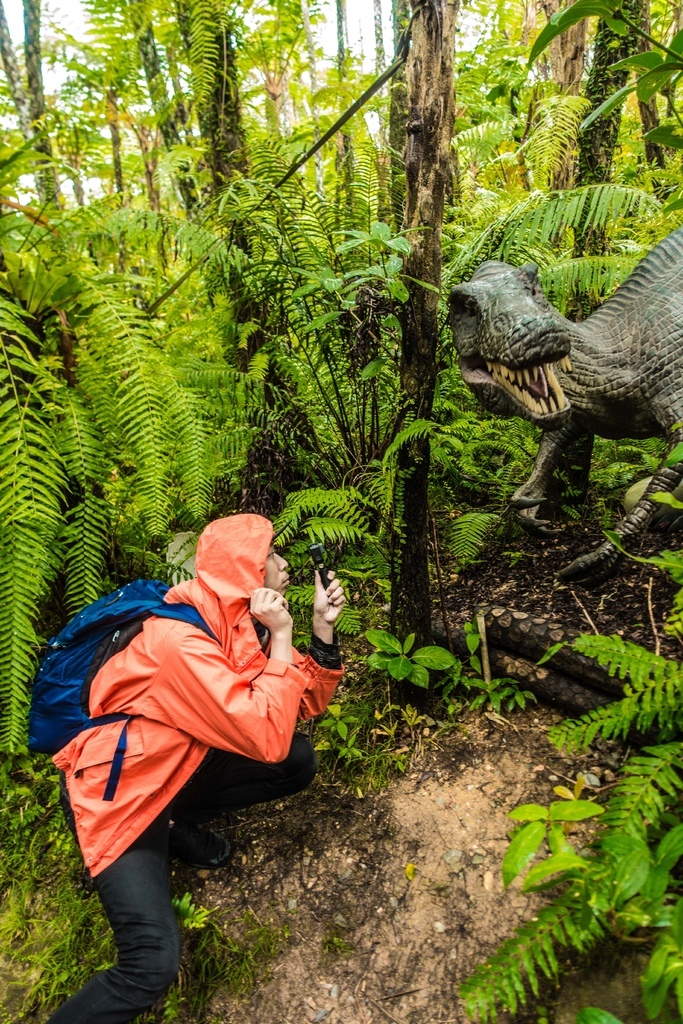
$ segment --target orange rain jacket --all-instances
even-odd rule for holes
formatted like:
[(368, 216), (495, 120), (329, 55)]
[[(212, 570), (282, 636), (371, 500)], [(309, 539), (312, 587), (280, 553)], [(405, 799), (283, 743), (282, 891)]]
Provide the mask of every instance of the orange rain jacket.
[(196, 770), (211, 746), (272, 764), (287, 758), (297, 720), (323, 713), (344, 670), (323, 669), (311, 658), (294, 652), (295, 664), (265, 657), (249, 613), (250, 594), (264, 583), (266, 557), (274, 534), (269, 520), (250, 513), (213, 521), (200, 536), (196, 556), (197, 578), (171, 588), (165, 600), (193, 604), (221, 642), (220, 646), (199, 629), (183, 622), (152, 616), (128, 646), (104, 664), (93, 680), (90, 699), (91, 716), (122, 712), (133, 716), (128, 728), (128, 747), (114, 801), (102, 800), (121, 726), (117, 721), (82, 732), (54, 756), (53, 761), (65, 774), (79, 841), (87, 867), (94, 876), (115, 861), (164, 809)]

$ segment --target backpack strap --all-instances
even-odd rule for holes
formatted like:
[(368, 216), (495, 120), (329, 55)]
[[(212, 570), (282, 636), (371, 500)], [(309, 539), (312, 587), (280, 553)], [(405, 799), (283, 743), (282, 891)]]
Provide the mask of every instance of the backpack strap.
[(106, 801), (113, 801), (122, 770), (124, 758), (127, 747), (127, 730), (132, 716), (122, 713), (113, 713), (92, 718), (83, 728), (90, 729), (113, 722), (120, 721), (124, 722), (117, 744), (103, 798)]
[(131, 716), (124, 716), (126, 720), (121, 731), (112, 763), (109, 776), (103, 797), (103, 801), (113, 801), (120, 777), (123, 765), (125, 753), (127, 748), (127, 730), (130, 722)]
[(201, 630), (217, 643), (221, 644), (214, 633), (204, 620), (195, 606), (187, 604), (173, 602), (175, 603), (164, 603), (153, 610), (152, 614), (156, 616), (174, 619), (179, 621), (183, 621), (195, 626)]

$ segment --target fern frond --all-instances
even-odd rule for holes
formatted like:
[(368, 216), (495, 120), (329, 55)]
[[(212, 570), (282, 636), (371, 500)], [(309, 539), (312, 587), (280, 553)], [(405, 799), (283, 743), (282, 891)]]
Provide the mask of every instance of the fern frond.
[(449, 524), (445, 533), (445, 543), (457, 560), (459, 565), (464, 567), (476, 559), (481, 552), (490, 531), (494, 525), (500, 521), (500, 516), (495, 513), (472, 511), (460, 516)]
[(551, 979), (558, 974), (555, 945), (572, 946), (580, 951), (590, 948), (602, 933), (603, 929), (595, 917), (591, 917), (588, 927), (582, 928), (577, 923), (578, 914), (575, 899), (568, 894), (553, 904), (539, 909), (533, 920), (527, 922), (516, 929), (512, 937), (501, 944), (496, 953), (476, 968), (474, 972), (459, 988), (469, 1017), (477, 1016), (483, 1024), (496, 1021), (498, 1006), (515, 1015), (520, 1004), (526, 1005), (527, 995), (524, 983), (525, 978), (533, 993), (538, 996), (538, 972)]

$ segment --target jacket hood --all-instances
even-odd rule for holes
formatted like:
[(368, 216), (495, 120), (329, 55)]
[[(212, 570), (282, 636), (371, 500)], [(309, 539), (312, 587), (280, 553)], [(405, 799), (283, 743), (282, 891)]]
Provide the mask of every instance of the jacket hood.
[(181, 583), (170, 590), (166, 600), (189, 603), (195, 606), (224, 644), (227, 639), (230, 629), (249, 613), (250, 598), (253, 591), (264, 585), (267, 555), (272, 542), (274, 530), (271, 522), (264, 517), (254, 514), (242, 514), (216, 520), (209, 524), (199, 537), (195, 561), (197, 579)]

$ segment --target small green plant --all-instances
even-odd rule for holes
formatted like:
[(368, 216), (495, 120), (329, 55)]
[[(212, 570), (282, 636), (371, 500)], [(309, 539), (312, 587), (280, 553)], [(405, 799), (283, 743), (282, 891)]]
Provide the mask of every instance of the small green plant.
[(334, 931), (324, 937), (322, 941), (322, 953), (330, 957), (347, 957), (353, 953), (353, 945), (336, 931)]
[(363, 757), (363, 751), (356, 745), (359, 729), (358, 724), (359, 720), (357, 715), (345, 710), (341, 704), (330, 704), (325, 715), (319, 724), (319, 728), (325, 732), (326, 738), (316, 744), (316, 750), (332, 750), (336, 756), (344, 760), (351, 760)]
[(194, 929), (200, 929), (205, 927), (212, 911), (203, 907), (196, 907), (192, 900), (191, 893), (187, 892), (181, 897), (173, 897), (173, 907), (180, 923), (183, 928)]
[(366, 632), (365, 636), (376, 649), (366, 660), (369, 666), (389, 674), (394, 680), (401, 681), (406, 680), (421, 688), (427, 688), (429, 684), (429, 669), (436, 671), (444, 671), (452, 667), (457, 660), (450, 652), (439, 646), (428, 646), (417, 649), (411, 654), (416, 635), (410, 634), (403, 643), (388, 631), (371, 629)]
[(443, 696), (450, 699), (454, 690), (459, 686), (466, 691), (477, 691), (477, 695), (469, 701), (470, 709), (476, 710), (488, 704), (495, 713), (500, 714), (502, 709), (510, 712), (518, 708), (524, 710), (528, 701), (536, 701), (534, 694), (530, 691), (521, 689), (517, 681), (508, 677), (485, 679), (481, 658), (478, 653), (481, 647), (482, 641), (476, 620), (464, 624), (465, 640), (470, 653), (469, 664), (473, 674), (468, 675), (463, 670), (463, 665), (459, 661), (449, 669), (449, 681), (443, 686)]

